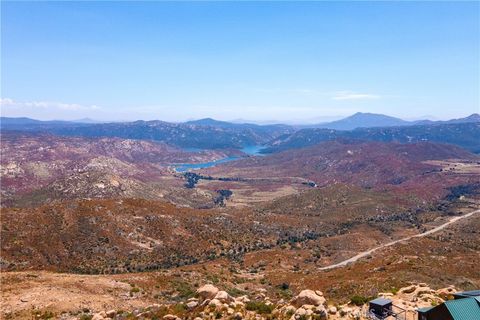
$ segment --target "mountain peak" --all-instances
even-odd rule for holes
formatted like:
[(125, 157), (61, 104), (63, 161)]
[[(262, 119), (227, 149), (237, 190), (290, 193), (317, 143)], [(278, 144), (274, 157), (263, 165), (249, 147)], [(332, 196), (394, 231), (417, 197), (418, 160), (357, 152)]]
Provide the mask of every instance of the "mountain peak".
[(478, 113), (474, 113), (465, 118), (466, 119), (476, 121), (474, 122), (480, 121), (480, 114)]
[(366, 127), (376, 127), (397, 126), (401, 126), (409, 124), (407, 121), (397, 118), (381, 114), (356, 112), (356, 113), (343, 119), (323, 124), (318, 127), (324, 128), (340, 130), (352, 130), (357, 128)]
[(208, 117), (206, 118), (199, 119), (197, 120), (187, 121), (186, 124), (205, 125), (224, 125), (229, 123)]

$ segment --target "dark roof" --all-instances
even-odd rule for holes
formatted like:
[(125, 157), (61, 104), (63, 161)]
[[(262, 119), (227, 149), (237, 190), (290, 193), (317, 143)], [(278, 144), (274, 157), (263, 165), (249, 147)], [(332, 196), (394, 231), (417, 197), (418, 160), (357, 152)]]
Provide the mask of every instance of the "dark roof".
[(377, 305), (381, 306), (384, 306), (392, 303), (392, 301), (388, 299), (382, 298), (377, 298), (371, 301), (368, 303)]
[(455, 296), (470, 297), (475, 297), (480, 296), (480, 290), (472, 290), (470, 291), (458, 292), (454, 294)]
[(475, 298), (465, 298), (463, 299), (453, 300), (447, 301), (444, 303), (451, 315), (454, 320), (480, 320), (480, 306)]

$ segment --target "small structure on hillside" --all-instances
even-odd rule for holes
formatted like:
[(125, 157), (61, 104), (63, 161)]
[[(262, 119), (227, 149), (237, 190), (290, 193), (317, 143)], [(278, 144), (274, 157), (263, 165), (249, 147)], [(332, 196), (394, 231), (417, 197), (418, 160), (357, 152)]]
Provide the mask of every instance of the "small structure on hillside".
[(460, 292), (454, 294), (454, 300), (447, 301), (437, 306), (423, 308), (417, 309), (418, 316), (418, 320), (480, 320), (480, 290), (475, 290), (473, 291)]
[(370, 301), (367, 316), (369, 319), (380, 320), (388, 319), (392, 319), (405, 320), (406, 316), (405, 310), (397, 306), (393, 305), (393, 303), (390, 299), (382, 298), (377, 298)]
[(369, 311), (380, 319), (384, 319), (389, 316), (392, 311), (392, 305), (393, 305), (391, 300), (383, 298), (377, 298), (369, 302)]

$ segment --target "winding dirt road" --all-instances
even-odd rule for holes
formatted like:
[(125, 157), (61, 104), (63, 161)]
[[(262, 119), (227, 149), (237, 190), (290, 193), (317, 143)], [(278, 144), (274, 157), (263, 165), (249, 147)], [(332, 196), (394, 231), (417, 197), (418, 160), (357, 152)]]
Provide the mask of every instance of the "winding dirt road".
[(381, 245), (366, 251), (362, 252), (357, 255), (353, 257), (338, 263), (323, 267), (319, 268), (319, 270), (327, 270), (339, 267), (345, 266), (371, 254), (377, 250), (383, 248), (391, 246), (400, 242), (407, 241), (413, 238), (417, 238), (426, 236), (437, 232), (458, 221), (469, 217), (477, 213), (480, 213), (480, 210), (476, 210), (469, 213), (459, 216), (451, 218), (449, 221), (443, 224), (425, 232), (400, 239)]

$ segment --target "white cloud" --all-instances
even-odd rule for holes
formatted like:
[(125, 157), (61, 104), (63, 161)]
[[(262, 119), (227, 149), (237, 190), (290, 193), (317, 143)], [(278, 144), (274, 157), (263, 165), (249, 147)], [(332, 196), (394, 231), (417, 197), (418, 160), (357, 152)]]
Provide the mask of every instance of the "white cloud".
[(330, 98), (333, 100), (369, 100), (380, 99), (381, 97), (380, 95), (363, 93), (360, 93), (348, 91), (340, 91), (335, 93), (333, 97)]
[(60, 102), (42, 101), (16, 101), (10, 98), (0, 98), (0, 107), (13, 109), (11, 108), (22, 109), (32, 109), (32, 108), (53, 110), (76, 111), (80, 111), (97, 110), (100, 108), (95, 105), (85, 105), (65, 103)]

